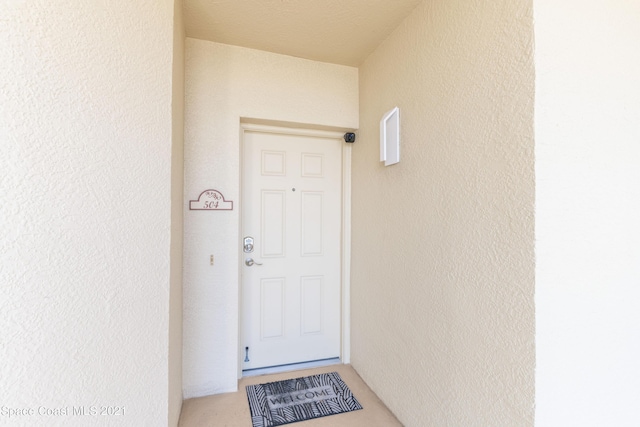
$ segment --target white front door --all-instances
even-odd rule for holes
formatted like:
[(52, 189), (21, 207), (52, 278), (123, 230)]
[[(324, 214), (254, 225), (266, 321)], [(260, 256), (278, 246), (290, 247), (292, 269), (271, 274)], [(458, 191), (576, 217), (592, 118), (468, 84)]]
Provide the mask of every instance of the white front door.
[[(342, 145), (340, 139), (245, 130), (243, 141), (242, 254), (243, 370), (339, 357), (340, 353), (341, 236), (342, 200)], [(254, 246), (244, 247), (245, 242)]]

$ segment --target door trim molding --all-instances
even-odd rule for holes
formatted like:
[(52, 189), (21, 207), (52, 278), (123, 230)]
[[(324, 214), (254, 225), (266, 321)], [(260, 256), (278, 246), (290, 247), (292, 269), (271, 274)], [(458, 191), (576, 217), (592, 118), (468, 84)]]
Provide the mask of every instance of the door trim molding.
[[(351, 244), (351, 172), (352, 166), (351, 162), (352, 148), (351, 144), (343, 143), (342, 148), (342, 197), (341, 256), (341, 325), (340, 338), (341, 344), (340, 355), (341, 363), (350, 363), (350, 345), (351, 341), (350, 330), (350, 294)], [(266, 125), (251, 123), (242, 121), (240, 125), (240, 173), (239, 177), (240, 183), (240, 201), (243, 201), (243, 184), (242, 180), (244, 163), (244, 135), (247, 131), (316, 137), (343, 140), (344, 132), (351, 130), (338, 131), (314, 129), (310, 127), (304, 128)], [(239, 295), (238, 308), (239, 317), (238, 340), (238, 378), (242, 378), (242, 362), (244, 357), (242, 343), (243, 325), (241, 261), (238, 272)], [(238, 235), (240, 240), (242, 228), (242, 209), (245, 208), (240, 202), (240, 217)], [(238, 255), (241, 259), (243, 255)]]
[(341, 330), (341, 360), (345, 365), (350, 363), (351, 322), (350, 311), (350, 288), (351, 266), (351, 165), (352, 145), (344, 142), (342, 152), (342, 165), (343, 169), (342, 182), (342, 266), (342, 307)]
[(253, 131), (267, 133), (272, 133), (292, 135), (306, 136), (336, 139), (342, 140), (345, 132), (339, 131), (314, 129), (312, 128), (299, 128), (280, 126), (275, 126), (242, 122), (240, 124), (242, 131)]

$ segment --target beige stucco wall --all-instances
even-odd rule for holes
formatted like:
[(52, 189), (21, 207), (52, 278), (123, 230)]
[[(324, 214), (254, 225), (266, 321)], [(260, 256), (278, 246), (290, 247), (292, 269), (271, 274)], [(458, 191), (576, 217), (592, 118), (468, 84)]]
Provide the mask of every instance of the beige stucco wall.
[[(360, 68), (360, 132), (353, 150), (352, 365), (406, 426), (533, 426), (534, 409), (534, 160), (533, 107), (534, 89), (532, 1), (438, 0), (423, 2)], [(395, 105), (401, 109), (401, 163), (386, 168), (379, 161), (379, 119)]]
[[(3, 408), (26, 410), (28, 414), (11, 420), (0, 414), (1, 425), (57, 426), (116, 425), (167, 425), (172, 168), (172, 74), (174, 1), (138, 2), (115, 0), (103, 5), (92, 1), (0, 1), (2, 40), (0, 44), (0, 254), (0, 372)], [(73, 407), (100, 411), (103, 405), (124, 407), (119, 416), (73, 416)]]
[(536, 300), (537, 358), (536, 381), (536, 425), (543, 427), (579, 426), (584, 427), (609, 426), (628, 427), (640, 425), (640, 305), (640, 48), (640, 2), (627, 0), (563, 1), (535, 0), (536, 42)]
[[(236, 390), (239, 365), (239, 272), (240, 238), (239, 234), (240, 192), (240, 118), (247, 118), (299, 123), (345, 129), (358, 128), (358, 72), (356, 68), (323, 63), (254, 50), (186, 38), (185, 179), (184, 296), (184, 393), (186, 398)], [(188, 211), (188, 201), (196, 199), (205, 189), (216, 189), (234, 203), (234, 211)], [(210, 255), (214, 256), (214, 266), (210, 265)]]

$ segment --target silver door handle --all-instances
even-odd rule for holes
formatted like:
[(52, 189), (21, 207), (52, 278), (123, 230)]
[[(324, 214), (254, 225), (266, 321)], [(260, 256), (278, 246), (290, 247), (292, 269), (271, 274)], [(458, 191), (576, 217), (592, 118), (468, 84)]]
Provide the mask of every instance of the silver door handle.
[(249, 258), (245, 259), (245, 265), (249, 267), (253, 266), (254, 264), (260, 266), (264, 264), (260, 263), (255, 262), (252, 258)]

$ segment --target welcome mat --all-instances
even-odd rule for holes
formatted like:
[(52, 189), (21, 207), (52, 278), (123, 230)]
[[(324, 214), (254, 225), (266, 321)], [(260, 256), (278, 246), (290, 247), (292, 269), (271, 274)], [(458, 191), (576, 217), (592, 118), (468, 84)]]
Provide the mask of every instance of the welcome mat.
[(337, 372), (328, 373), (262, 384), (246, 386), (253, 425), (253, 427), (271, 427), (363, 409)]

